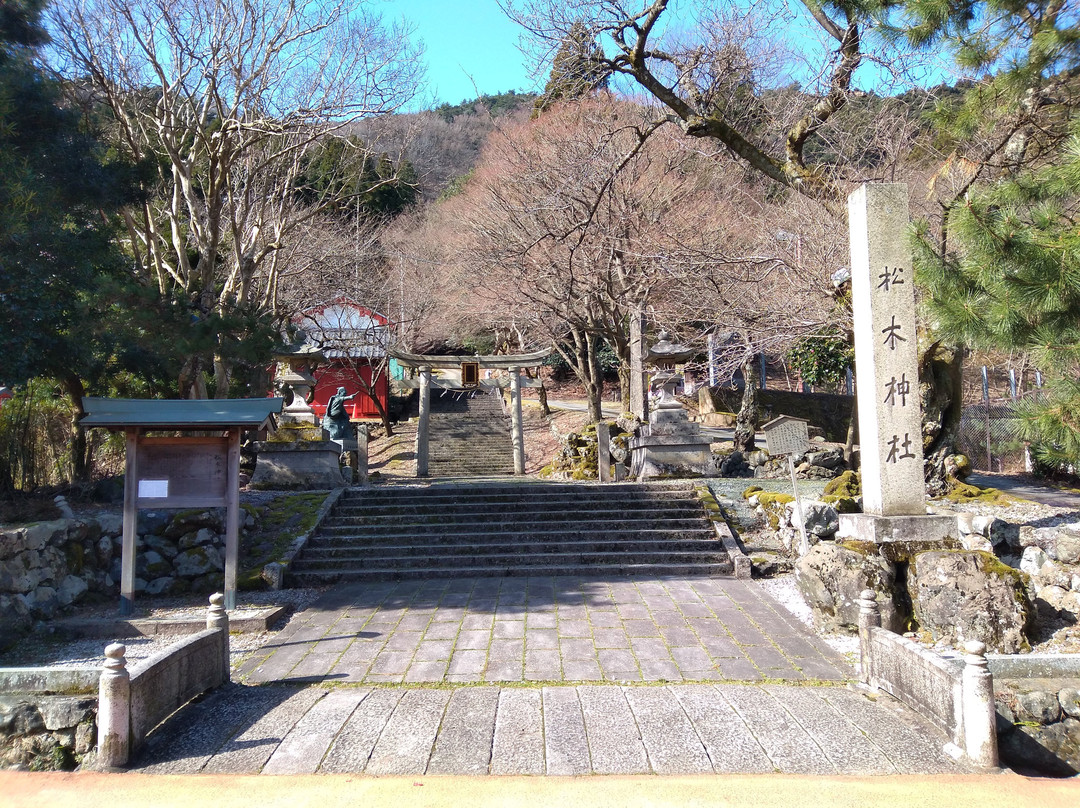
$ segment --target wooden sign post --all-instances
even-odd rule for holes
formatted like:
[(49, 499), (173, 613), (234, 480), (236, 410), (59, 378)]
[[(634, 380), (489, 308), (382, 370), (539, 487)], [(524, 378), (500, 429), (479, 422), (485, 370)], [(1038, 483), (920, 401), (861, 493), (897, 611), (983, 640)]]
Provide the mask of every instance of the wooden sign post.
[[(274, 425), (274, 415), (282, 412), (282, 398), (212, 400), (144, 400), (83, 398), (83, 426), (125, 430), (126, 437), (125, 482), (121, 566), (121, 616), (132, 614), (135, 586), (137, 512), (139, 508), (187, 508), (220, 507), (226, 508), (225, 563), (225, 608), (235, 609), (239, 546), (239, 475), (241, 430), (246, 429), (265, 429)], [(166, 436), (148, 436), (147, 431), (172, 433)]]

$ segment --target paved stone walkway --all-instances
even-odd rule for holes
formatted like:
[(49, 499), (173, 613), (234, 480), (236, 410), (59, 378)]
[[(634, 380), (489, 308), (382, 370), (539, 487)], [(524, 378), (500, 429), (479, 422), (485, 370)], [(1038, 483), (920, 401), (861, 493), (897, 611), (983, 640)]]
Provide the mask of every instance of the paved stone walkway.
[(854, 677), (849, 664), (755, 584), (732, 579), (688, 578), (585, 580), (578, 577), (456, 579), (352, 584), (334, 588), (241, 666), (241, 679), (249, 683), (291, 682), (360, 684), (651, 681), (838, 681)]
[(849, 688), (853, 668), (754, 583), (729, 579), (686, 578), (593, 580), (543, 577), (349, 584), (332, 589), (243, 665), (239, 679), (183, 710), (152, 735), (131, 768), (156, 773), (529, 774), (533, 775), (742, 773), (865, 774), (964, 772), (943, 750), (944, 740), (916, 715), (886, 696), (872, 697)]
[(965, 771), (943, 753), (939, 737), (913, 715), (887, 699), (876, 700), (843, 687), (711, 684), (641, 685), (499, 686), (339, 688), (229, 685), (173, 718), (167, 731), (152, 735), (133, 769), (147, 773), (256, 773), (273, 774), (362, 773), (372, 775), (466, 774), (533, 775), (747, 773), (852, 774), (940, 773)]

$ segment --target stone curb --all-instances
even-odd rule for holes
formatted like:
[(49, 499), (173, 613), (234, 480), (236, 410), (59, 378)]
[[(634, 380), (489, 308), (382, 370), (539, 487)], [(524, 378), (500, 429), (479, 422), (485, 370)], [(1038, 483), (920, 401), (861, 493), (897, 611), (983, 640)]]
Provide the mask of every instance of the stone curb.
[(310, 530), (296, 537), (280, 562), (271, 562), (263, 567), (263, 578), (269, 582), (271, 590), (281, 590), (284, 585), (284, 581), (291, 563), (304, 547), (311, 536), (317, 532), (344, 492), (347, 488), (343, 486), (330, 491), (317, 512), (315, 520)]
[(718, 538), (722, 543), (732, 563), (735, 579), (750, 579), (752, 575), (752, 563), (739, 544), (723, 510), (719, 504), (710, 488), (706, 485), (696, 485), (695, 489), (701, 502), (707, 513), (707, 517), (716, 533)]

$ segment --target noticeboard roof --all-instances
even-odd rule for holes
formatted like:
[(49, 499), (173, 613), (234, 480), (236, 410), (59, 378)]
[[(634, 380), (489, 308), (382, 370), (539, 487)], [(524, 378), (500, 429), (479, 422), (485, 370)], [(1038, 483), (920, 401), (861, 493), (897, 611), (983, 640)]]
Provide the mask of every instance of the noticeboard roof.
[(138, 427), (182, 430), (186, 429), (201, 430), (234, 427), (261, 428), (274, 425), (273, 415), (281, 413), (284, 399), (280, 398), (188, 400), (170, 400), (83, 398), (82, 403), (85, 414), (79, 423), (87, 427)]

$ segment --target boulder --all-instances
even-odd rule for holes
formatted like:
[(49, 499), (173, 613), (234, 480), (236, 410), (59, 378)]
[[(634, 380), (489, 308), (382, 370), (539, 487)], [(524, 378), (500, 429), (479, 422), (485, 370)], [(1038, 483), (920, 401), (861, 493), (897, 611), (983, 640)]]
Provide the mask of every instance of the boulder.
[(166, 538), (159, 536), (151, 535), (144, 538), (144, 545), (146, 549), (157, 553), (160, 557), (170, 560), (174, 559), (180, 549), (187, 549), (185, 548), (178, 548), (176, 543)]
[(1015, 700), (1017, 720), (1045, 724), (1057, 722), (1061, 717), (1061, 708), (1057, 693), (1043, 691), (1035, 691), (1024, 693), (1018, 693)]
[(100, 513), (94, 517), (99, 527), (101, 534), (105, 536), (121, 536), (123, 528), (123, 517), (121, 513)]
[(218, 540), (218, 534), (208, 528), (200, 528), (199, 530), (187, 533), (179, 538), (177, 545), (180, 551), (187, 550), (195, 547), (213, 544)]
[(1031, 649), (1025, 634), (1035, 612), (1026, 576), (1002, 563), (990, 553), (964, 550), (936, 550), (916, 554), (909, 563), (908, 590), (917, 624), (937, 641), (943, 641), (957, 645), (968, 640), (978, 640), (986, 644), (990, 652), (1017, 653)]
[(816, 624), (824, 630), (857, 632), (859, 607), (857, 601), (865, 588), (879, 593), (883, 626), (894, 631), (902, 630), (906, 615), (900, 614), (894, 601), (894, 591), (896, 579), (895, 567), (879, 555), (873, 544), (858, 542), (838, 543), (823, 541), (812, 547), (809, 553), (795, 564), (796, 583), (811, 607)]
[(1070, 564), (1080, 564), (1080, 532), (1074, 528), (1068, 527), (1059, 530), (1056, 537), (1056, 550), (1057, 560), (1063, 563)]
[(155, 550), (150, 550), (140, 555), (139, 558), (138, 570), (140, 574), (144, 574), (147, 579), (150, 580), (167, 575), (172, 571), (173, 565)]
[(89, 588), (87, 582), (81, 577), (74, 575), (68, 575), (62, 581), (57, 591), (57, 596), (60, 606), (65, 607), (77, 601)]
[(224, 561), (221, 553), (215, 546), (207, 545), (186, 550), (178, 554), (173, 561), (175, 576), (187, 578), (195, 578), (224, 569)]
[(137, 517), (136, 532), (140, 535), (160, 535), (165, 529), (170, 522), (171, 517), (169, 512), (163, 511), (156, 511), (140, 510)]
[(1038, 576), (1045, 565), (1049, 563), (1050, 559), (1048, 555), (1043, 548), (1035, 545), (1030, 545), (1025, 548), (1021, 557), (1020, 566), (1020, 570), (1031, 576)]
[(163, 532), (164, 537), (175, 539), (192, 532), (198, 532), (206, 529), (213, 533), (221, 533), (224, 529), (224, 519), (223, 514), (215, 510), (207, 510), (205, 511), (189, 511), (177, 513)]
[(1058, 695), (1059, 705), (1062, 711), (1066, 716), (1080, 719), (1080, 689), (1076, 688), (1066, 688), (1059, 691)]

